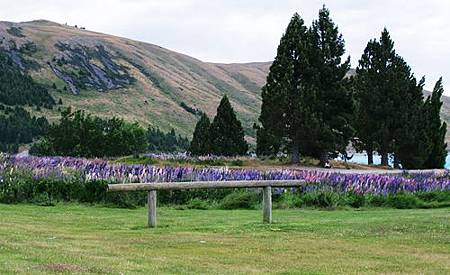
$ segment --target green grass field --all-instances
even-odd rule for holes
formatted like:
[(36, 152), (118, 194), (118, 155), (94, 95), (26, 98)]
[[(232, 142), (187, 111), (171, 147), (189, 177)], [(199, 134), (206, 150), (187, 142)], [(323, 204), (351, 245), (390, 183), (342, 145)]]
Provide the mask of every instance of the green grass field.
[(313, 210), (275, 210), (273, 214), (275, 223), (271, 225), (262, 224), (260, 210), (177, 210), (166, 208), (158, 208), (159, 229), (146, 228), (146, 208), (129, 210), (70, 204), (45, 207), (26, 205), (0, 205), (0, 274), (24, 273), (29, 274), (54, 273), (111, 274), (219, 274), (252, 274), (263, 273), (286, 274), (365, 274), (387, 273), (394, 274), (450, 274), (450, 209), (410, 210), (379, 209), (327, 211)]

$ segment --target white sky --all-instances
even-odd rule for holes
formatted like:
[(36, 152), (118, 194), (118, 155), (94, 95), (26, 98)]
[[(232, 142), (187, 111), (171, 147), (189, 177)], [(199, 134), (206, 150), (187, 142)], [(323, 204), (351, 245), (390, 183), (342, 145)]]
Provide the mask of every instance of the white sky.
[(347, 54), (351, 56), (352, 66), (355, 67), (369, 39), (379, 37), (383, 27), (387, 27), (396, 43), (397, 52), (410, 64), (418, 79), (425, 74), (427, 81), (426, 88), (432, 88), (439, 76), (443, 76), (447, 89), (446, 94), (450, 96), (450, 0), (382, 0), (374, 1), (352, 0), (317, 1), (313, 0), (272, 0), (222, 0), (80, 0), (63, 1), (51, 0), (0, 0), (0, 20), (16, 22), (43, 19), (86, 27), (87, 29), (144, 41), (159, 45), (206, 61), (217, 62), (245, 62), (273, 60), (281, 36), (294, 12), (298, 12), (308, 25), (317, 17), (318, 11), (324, 2), (331, 11), (331, 15), (343, 34), (346, 41)]

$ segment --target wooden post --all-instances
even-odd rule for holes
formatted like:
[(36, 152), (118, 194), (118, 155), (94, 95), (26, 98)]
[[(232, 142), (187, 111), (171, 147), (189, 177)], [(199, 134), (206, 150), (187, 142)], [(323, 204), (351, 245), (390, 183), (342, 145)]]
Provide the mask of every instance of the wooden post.
[(263, 192), (263, 223), (271, 223), (272, 221), (272, 201), (271, 186), (265, 186)]
[(154, 228), (158, 227), (157, 226), (156, 214), (157, 198), (157, 194), (155, 190), (153, 190), (148, 192), (148, 226)]

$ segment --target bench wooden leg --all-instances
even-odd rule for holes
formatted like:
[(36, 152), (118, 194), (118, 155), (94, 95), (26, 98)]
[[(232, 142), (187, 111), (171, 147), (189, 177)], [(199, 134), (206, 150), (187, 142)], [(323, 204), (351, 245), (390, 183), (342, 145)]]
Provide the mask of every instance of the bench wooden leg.
[(157, 226), (156, 213), (157, 199), (157, 195), (156, 191), (149, 191), (148, 194), (148, 226), (154, 228), (158, 227)]
[(266, 186), (268, 187), (264, 187), (263, 194), (263, 223), (272, 223), (272, 197), (271, 186)]

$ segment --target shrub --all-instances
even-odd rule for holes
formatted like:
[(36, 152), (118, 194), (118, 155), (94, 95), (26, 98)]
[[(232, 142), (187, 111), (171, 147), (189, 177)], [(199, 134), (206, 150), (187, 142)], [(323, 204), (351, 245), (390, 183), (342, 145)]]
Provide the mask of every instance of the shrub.
[(243, 166), (244, 164), (243, 160), (239, 159), (235, 159), (231, 161), (230, 164), (232, 166)]
[(122, 208), (137, 208), (137, 207), (146, 205), (147, 201), (147, 192), (143, 191), (141, 192), (128, 192), (124, 193), (120, 192), (106, 193), (104, 201), (98, 201), (99, 203), (103, 203), (110, 206)]
[(223, 209), (254, 209), (256, 206), (260, 201), (260, 194), (253, 192), (246, 191), (243, 191), (239, 192), (235, 192), (228, 195), (220, 202), (220, 208)]
[(364, 195), (355, 193), (351, 192), (353, 193), (350, 193), (346, 194), (346, 201), (347, 199), (346, 205), (348, 205), (354, 208), (358, 208), (363, 207), (366, 203), (366, 198)]
[(196, 198), (195, 198), (191, 200), (190, 200), (187, 205), (186, 204), (187, 209), (198, 209), (205, 210), (210, 208), (211, 203), (207, 201)]
[(400, 209), (404, 209), (419, 208), (424, 206), (424, 202), (411, 193), (401, 193), (394, 195), (390, 195), (387, 199), (386, 204), (389, 206)]
[(386, 206), (386, 203), (387, 197), (382, 195), (367, 195), (366, 197), (366, 201), (369, 206), (379, 207)]
[(284, 192), (277, 198), (276, 199), (276, 207), (281, 208), (301, 208), (304, 203), (302, 199), (302, 197), (300, 193), (292, 192)]
[(55, 175), (43, 178), (33, 178), (30, 172), (24, 171), (11, 171), (0, 175), (3, 181), (0, 185), (0, 203), (33, 203), (41, 205), (53, 205), (57, 202), (101, 203), (117, 207), (132, 208), (145, 205), (146, 201), (146, 192), (120, 193), (106, 193), (107, 182), (103, 181), (86, 181), (81, 177), (77, 175), (67, 175), (62, 178)]
[(341, 204), (341, 198), (339, 194), (335, 192), (331, 191), (316, 191), (308, 193), (307, 193), (302, 196), (303, 204), (301, 205), (308, 206), (312, 206), (326, 208), (335, 208)]
[(441, 202), (450, 201), (450, 190), (448, 191), (444, 191), (438, 192), (440, 191), (426, 192), (422, 192), (416, 193), (417, 197), (422, 200), (426, 202), (433, 202), (433, 201), (437, 202)]

